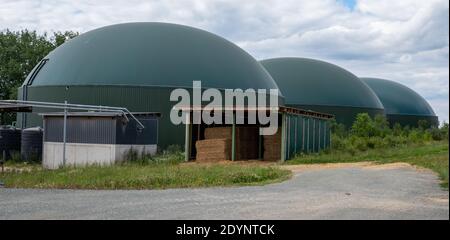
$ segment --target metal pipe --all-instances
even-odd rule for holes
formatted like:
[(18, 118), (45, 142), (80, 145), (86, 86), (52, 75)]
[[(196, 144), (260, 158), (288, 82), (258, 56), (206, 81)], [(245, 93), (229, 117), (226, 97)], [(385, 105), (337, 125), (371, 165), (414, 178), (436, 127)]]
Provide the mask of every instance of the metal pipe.
[(0, 100), (0, 103), (9, 104), (14, 104), (28, 106), (39, 107), (44, 108), (63, 109), (65, 108), (75, 110), (85, 110), (89, 111), (89, 110), (105, 112), (120, 112), (124, 116), (127, 121), (129, 121), (127, 115), (130, 115), (138, 124), (143, 130), (145, 127), (127, 108), (92, 105), (72, 104), (67, 104), (67, 105), (59, 103), (47, 102), (32, 101), (12, 100)]

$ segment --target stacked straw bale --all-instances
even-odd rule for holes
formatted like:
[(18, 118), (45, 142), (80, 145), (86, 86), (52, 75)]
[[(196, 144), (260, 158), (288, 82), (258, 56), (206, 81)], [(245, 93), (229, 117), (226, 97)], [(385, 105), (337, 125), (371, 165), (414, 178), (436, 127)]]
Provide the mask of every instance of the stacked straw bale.
[(263, 142), (264, 149), (263, 160), (268, 161), (275, 161), (280, 160), (281, 156), (281, 132), (279, 129), (276, 134), (272, 135), (265, 135), (263, 138)]
[(231, 139), (222, 138), (220, 139), (213, 139), (201, 140), (196, 142), (196, 148), (197, 152), (196, 161), (201, 162), (206, 162), (226, 160), (231, 159)]
[[(197, 141), (196, 145), (197, 155), (196, 157), (197, 161), (214, 161), (227, 160), (231, 159), (232, 127), (212, 127), (205, 129), (205, 140)], [(258, 157), (258, 146), (259, 128), (255, 126), (238, 126), (236, 129), (236, 160), (257, 159)]]

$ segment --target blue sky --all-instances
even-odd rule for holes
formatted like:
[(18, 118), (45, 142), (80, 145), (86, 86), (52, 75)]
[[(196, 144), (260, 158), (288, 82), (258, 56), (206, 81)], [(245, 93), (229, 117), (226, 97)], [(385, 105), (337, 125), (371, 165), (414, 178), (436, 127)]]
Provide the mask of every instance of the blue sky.
[(340, 0), (342, 3), (350, 9), (353, 10), (356, 4), (356, 0)]
[(14, 30), (27, 28), (42, 32), (71, 30), (84, 32), (103, 26), (125, 22), (144, 21), (156, 21), (183, 24), (207, 30), (231, 40), (258, 59), (285, 56), (294, 56), (315, 58), (331, 62), (347, 69), (357, 75), (384, 78), (399, 82), (413, 89), (423, 96), (432, 106), (440, 119), (449, 122), (449, 0), (264, 0), (217, 0), (213, 1), (199, 0), (151, 0), (147, 1), (129, 0), (45, 0), (0, 0), (0, 30), (8, 28)]

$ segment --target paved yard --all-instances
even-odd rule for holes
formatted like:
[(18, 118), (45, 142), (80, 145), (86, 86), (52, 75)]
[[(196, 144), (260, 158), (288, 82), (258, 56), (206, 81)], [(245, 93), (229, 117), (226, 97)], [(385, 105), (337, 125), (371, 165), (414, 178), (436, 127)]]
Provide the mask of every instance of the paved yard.
[(449, 193), (441, 189), (436, 175), (429, 171), (416, 169), (405, 164), (374, 166), (366, 164), (336, 164), (323, 166), (291, 167), (296, 174), (290, 181), (266, 186), (221, 188), (126, 191), (60, 190), (0, 189), (0, 219), (449, 219)]

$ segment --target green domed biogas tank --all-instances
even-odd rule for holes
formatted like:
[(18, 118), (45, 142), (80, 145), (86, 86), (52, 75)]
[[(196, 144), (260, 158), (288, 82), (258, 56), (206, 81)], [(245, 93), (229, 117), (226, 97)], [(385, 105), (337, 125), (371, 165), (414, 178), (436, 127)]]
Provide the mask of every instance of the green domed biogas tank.
[[(169, 101), (170, 92), (176, 88), (192, 89), (192, 81), (201, 80), (203, 88), (234, 89), (277, 89), (275, 82), (260, 64), (246, 52), (234, 44), (214, 34), (198, 29), (180, 25), (164, 23), (126, 23), (101, 28), (82, 34), (57, 48), (44, 58), (45, 62), (41, 67), (35, 67), (23, 84), (27, 87), (26, 96), (22, 96), (25, 91), (19, 90), (19, 99), (62, 102), (66, 99), (71, 103), (116, 106), (125, 107), (134, 112), (162, 112), (159, 129), (159, 142), (162, 147), (172, 144), (184, 144), (184, 127), (173, 125), (170, 120), (170, 110), (175, 103)], [(26, 126), (35, 126), (41, 124), (40, 117), (29, 115), (24, 121)], [(19, 117), (19, 123), (23, 120)]]
[(391, 124), (398, 123), (405, 126), (417, 127), (420, 120), (425, 120), (432, 126), (438, 126), (439, 124), (438, 118), (432, 108), (424, 98), (411, 89), (399, 83), (393, 81), (375, 78), (362, 78), (360, 79), (369, 85), (381, 101), (385, 109), (386, 116)]
[(285, 104), (296, 107), (333, 114), (335, 115), (337, 122), (341, 123), (349, 127), (353, 124), (355, 118), (358, 113), (368, 113), (373, 117), (378, 114), (384, 114), (383, 106), (378, 98), (372, 90), (356, 76), (350, 72), (338, 66), (322, 61), (304, 58), (275, 58), (261, 61), (262, 64), (272, 76), (285, 98)]

